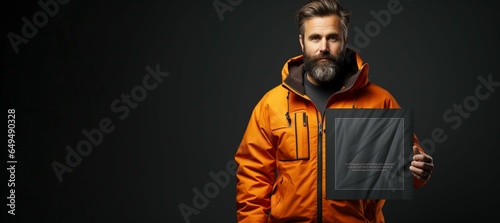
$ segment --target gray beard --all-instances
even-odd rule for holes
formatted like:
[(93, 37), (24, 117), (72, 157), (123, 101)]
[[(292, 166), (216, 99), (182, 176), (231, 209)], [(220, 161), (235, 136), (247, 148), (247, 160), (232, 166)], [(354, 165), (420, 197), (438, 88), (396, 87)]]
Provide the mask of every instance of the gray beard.
[(330, 62), (321, 62), (320, 64), (316, 64), (309, 73), (312, 79), (323, 85), (323, 84), (330, 83), (334, 81), (338, 73), (339, 69), (340, 68), (333, 63), (329, 61)]
[[(312, 56), (304, 55), (304, 68), (311, 78), (321, 85), (329, 85), (333, 83), (340, 76), (341, 67), (344, 61), (344, 55), (340, 54), (339, 56), (328, 55), (318, 56)], [(318, 62), (319, 58), (329, 56), (330, 60), (323, 62)]]

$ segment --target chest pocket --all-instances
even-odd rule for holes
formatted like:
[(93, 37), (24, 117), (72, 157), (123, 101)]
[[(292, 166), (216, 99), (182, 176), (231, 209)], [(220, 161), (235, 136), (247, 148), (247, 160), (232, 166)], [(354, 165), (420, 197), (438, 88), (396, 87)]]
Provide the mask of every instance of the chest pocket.
[(308, 117), (306, 112), (297, 112), (291, 114), (289, 120), (285, 119), (285, 117), (274, 116), (271, 122), (271, 126), (277, 150), (277, 156), (278, 160), (283, 161), (306, 160), (310, 159), (310, 137)]

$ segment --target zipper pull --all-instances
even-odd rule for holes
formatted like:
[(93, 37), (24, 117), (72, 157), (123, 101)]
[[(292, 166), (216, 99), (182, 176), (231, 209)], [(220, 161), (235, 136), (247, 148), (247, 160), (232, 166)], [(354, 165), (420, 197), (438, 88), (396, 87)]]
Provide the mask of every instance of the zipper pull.
[(285, 115), (288, 122), (288, 127), (292, 126), (291, 125), (291, 119), (289, 113), (290, 112), (286, 112), (286, 114)]
[(318, 123), (318, 133), (321, 135), (323, 133), (322, 128), (322, 123), (320, 123), (322, 122)]

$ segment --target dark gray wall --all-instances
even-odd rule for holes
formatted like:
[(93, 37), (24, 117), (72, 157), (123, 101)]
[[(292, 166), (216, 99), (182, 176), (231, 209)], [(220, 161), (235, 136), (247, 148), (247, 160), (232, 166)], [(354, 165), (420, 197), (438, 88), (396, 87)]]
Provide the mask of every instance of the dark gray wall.
[[(7, 215), (9, 199), (3, 199), (2, 216), (12, 222), (186, 222), (178, 207), (191, 207), (194, 214), (189, 217), (190, 222), (235, 222), (235, 179), (231, 161), (244, 131), (253, 106), (267, 90), (280, 83), (280, 72), (285, 60), (301, 53), (293, 14), (306, 1), (255, 1), (243, 0), (193, 1), (61, 1), (56, 6), (50, 4), (48, 15), (36, 1), (9, 1), (2, 4), (1, 91), (4, 135), (7, 135), (7, 108), (16, 109), (15, 161), (16, 216)], [(370, 79), (389, 90), (403, 107), (413, 108), (415, 113), (415, 131), (422, 141), (427, 152), (434, 156), (436, 168), (430, 183), (415, 192), (415, 199), (407, 201), (390, 200), (384, 208), (387, 222), (443, 222), (429, 216), (438, 216), (453, 221), (470, 215), (486, 219), (496, 216), (494, 206), (482, 205), (477, 209), (474, 200), (499, 199), (494, 180), (499, 169), (497, 164), (499, 137), (500, 70), (497, 65), (500, 34), (498, 7), (489, 1), (461, 1), (400, 0), (366, 1), (342, 1), (353, 13), (349, 46), (357, 48), (370, 67)], [(69, 158), (71, 173), (64, 173), (60, 182), (51, 166), (56, 162), (67, 165), (66, 156), (79, 148), (86, 156)], [(9, 197), (7, 162), (8, 157), (4, 159), (2, 197)], [(232, 8), (219, 16), (212, 2), (221, 2)], [(26, 37), (25, 41), (13, 45), (9, 39), (14, 34)], [(148, 84), (158, 83), (146, 90), (143, 80), (151, 72), (158, 75), (147, 80)], [(35, 32), (27, 26), (23, 17), (32, 24), (34, 16), (39, 26)], [(128, 104), (121, 99), (131, 94)], [(4, 158), (8, 154), (4, 143)], [(94, 142), (85, 135), (88, 131)], [(484, 88), (486, 82), (495, 82)]]

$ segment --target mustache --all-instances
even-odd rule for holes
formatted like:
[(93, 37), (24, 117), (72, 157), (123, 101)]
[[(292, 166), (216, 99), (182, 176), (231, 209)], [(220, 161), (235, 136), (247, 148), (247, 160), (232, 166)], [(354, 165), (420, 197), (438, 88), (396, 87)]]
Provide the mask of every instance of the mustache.
[(312, 61), (316, 62), (322, 59), (326, 59), (330, 61), (334, 62), (338, 61), (338, 58), (331, 54), (321, 54), (323, 55), (318, 55), (312, 56), (310, 57), (310, 61)]

